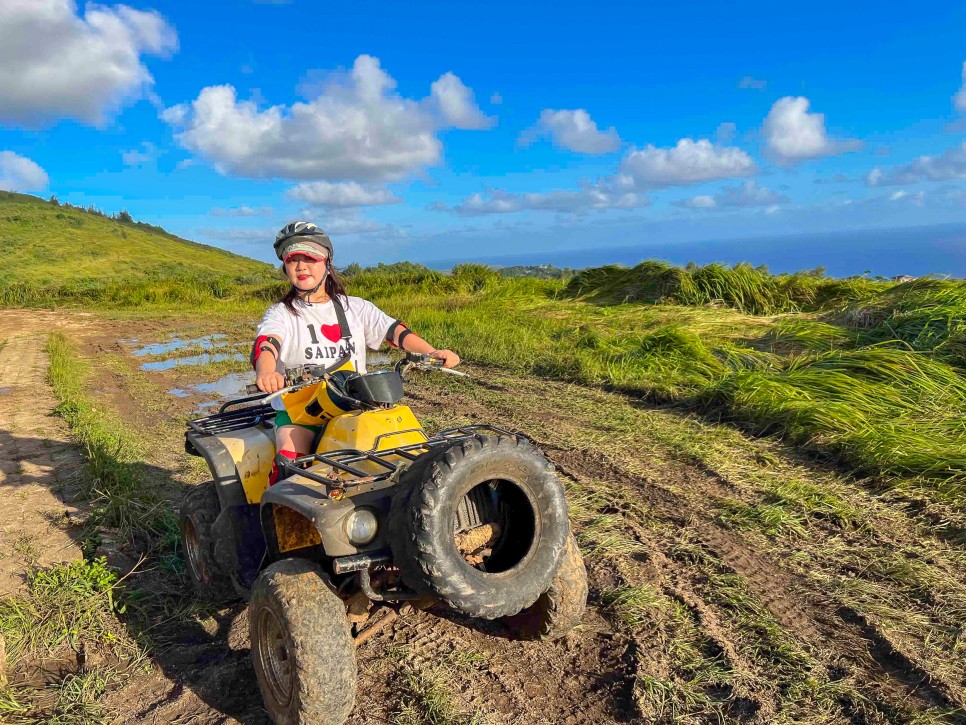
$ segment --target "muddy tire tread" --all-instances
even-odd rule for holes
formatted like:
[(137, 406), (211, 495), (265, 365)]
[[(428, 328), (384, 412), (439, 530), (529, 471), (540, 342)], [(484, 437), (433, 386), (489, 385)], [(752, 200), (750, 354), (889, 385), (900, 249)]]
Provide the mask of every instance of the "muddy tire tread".
[(217, 561), (215, 554), (216, 541), (212, 533), (214, 524), (220, 512), (221, 508), (214, 481), (209, 481), (190, 488), (184, 495), (179, 514), (179, 523), (190, 517), (199, 541), (199, 547), (205, 570), (209, 573), (212, 581), (204, 582), (194, 576), (189, 561), (188, 574), (194, 589), (201, 598), (216, 604), (225, 604), (239, 599), (229, 575)]
[(588, 590), (587, 574), (583, 559), (574, 536), (570, 533), (559, 569), (547, 591), (542, 594), (533, 605), (517, 614), (506, 618), (506, 623), (519, 639), (534, 641), (553, 641), (561, 638), (579, 624), (586, 609)]
[[(559, 566), (570, 527), (563, 489), (556, 477), (552, 466), (538, 449), (523, 436), (478, 435), (431, 452), (417, 460), (401, 478), (393, 503), (390, 519), (390, 538), (394, 560), (407, 584), (422, 594), (436, 597), (452, 608), (474, 617), (493, 619), (515, 614), (533, 604), (548, 587)], [(443, 506), (450, 480), (468, 459), (489, 455), (496, 457), (504, 455), (531, 468), (531, 473), (542, 479), (535, 489), (536, 503), (545, 524), (542, 564), (538, 569), (531, 565), (499, 598), (475, 585), (462, 567), (455, 567), (434, 537), (434, 518)]]
[[(330, 588), (327, 578), (315, 564), (307, 560), (292, 558), (273, 563), (260, 574), (253, 587), (249, 613), (249, 621), (253, 664), (266, 709), (277, 725), (341, 725), (349, 718), (355, 702), (357, 671), (355, 648), (345, 614), (345, 605)], [(259, 610), (269, 606), (286, 625), (297, 674), (292, 701), (283, 708), (266, 694), (267, 687), (257, 650)]]

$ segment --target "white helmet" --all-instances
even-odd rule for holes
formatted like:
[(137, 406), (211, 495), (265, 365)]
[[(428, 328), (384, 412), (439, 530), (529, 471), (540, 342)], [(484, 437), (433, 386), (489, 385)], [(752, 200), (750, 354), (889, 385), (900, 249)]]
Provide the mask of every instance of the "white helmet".
[(286, 225), (277, 233), (274, 248), (277, 256), (280, 260), (284, 260), (286, 249), (299, 241), (309, 241), (326, 249), (331, 260), (333, 253), (332, 243), (327, 234), (313, 223), (304, 221), (296, 221)]

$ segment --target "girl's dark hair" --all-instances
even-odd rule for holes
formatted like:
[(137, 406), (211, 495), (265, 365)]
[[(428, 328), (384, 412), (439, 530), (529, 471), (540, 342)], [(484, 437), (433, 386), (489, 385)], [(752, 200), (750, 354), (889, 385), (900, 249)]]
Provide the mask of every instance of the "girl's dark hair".
[[(345, 287), (344, 281), (334, 267), (329, 266), (327, 270), (327, 275), (324, 284), (324, 288), (327, 294), (331, 299), (340, 296), (347, 299), (347, 293)], [(289, 290), (279, 301), (295, 316), (300, 316), (298, 305), (303, 304), (294, 285)]]

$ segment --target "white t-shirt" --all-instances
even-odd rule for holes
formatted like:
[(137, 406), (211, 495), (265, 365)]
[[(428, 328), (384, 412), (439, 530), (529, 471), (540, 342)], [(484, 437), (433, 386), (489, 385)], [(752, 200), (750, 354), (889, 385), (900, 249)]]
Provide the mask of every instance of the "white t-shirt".
[[(283, 375), (285, 369), (307, 364), (327, 366), (348, 353), (357, 372), (366, 373), (366, 348), (377, 350), (384, 341), (389, 328), (395, 320), (383, 312), (372, 303), (360, 297), (340, 298), (345, 313), (351, 336), (349, 340), (342, 340), (338, 319), (333, 302), (307, 304), (294, 302), (301, 315), (295, 316), (280, 302), (269, 307), (257, 328), (256, 336), (271, 335), (281, 340), (281, 353), (276, 368)], [(277, 410), (284, 410), (280, 397), (271, 401)]]

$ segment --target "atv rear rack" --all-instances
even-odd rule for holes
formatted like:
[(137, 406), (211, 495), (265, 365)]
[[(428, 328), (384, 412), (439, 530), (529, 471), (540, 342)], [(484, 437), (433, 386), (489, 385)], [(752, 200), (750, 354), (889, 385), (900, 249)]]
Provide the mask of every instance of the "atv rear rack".
[[(302, 456), (284, 465), (281, 478), (297, 475), (323, 485), (337, 489), (385, 480), (398, 470), (399, 463), (387, 459), (400, 458), (410, 462), (415, 461), (420, 455), (440, 446), (471, 438), (479, 433), (518, 436), (523, 435), (493, 425), (479, 424), (458, 427), (440, 431), (423, 442), (382, 450), (363, 451), (355, 449), (345, 449)], [(334, 471), (348, 474), (355, 478), (346, 478), (322, 475), (314, 470), (307, 470), (308, 466), (316, 469), (318, 463), (329, 467)], [(352, 465), (364, 461), (374, 464), (383, 470), (376, 473), (366, 472)], [(390, 436), (412, 431), (401, 431)]]
[[(218, 413), (201, 417), (187, 422), (188, 427), (196, 433), (208, 435), (219, 434), (254, 426), (270, 421), (274, 418), (277, 411), (268, 403), (256, 403), (267, 395), (259, 395), (232, 400), (221, 406)], [(254, 403), (246, 407), (234, 408), (234, 406), (246, 403)]]

